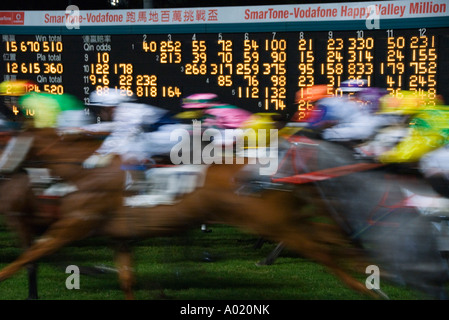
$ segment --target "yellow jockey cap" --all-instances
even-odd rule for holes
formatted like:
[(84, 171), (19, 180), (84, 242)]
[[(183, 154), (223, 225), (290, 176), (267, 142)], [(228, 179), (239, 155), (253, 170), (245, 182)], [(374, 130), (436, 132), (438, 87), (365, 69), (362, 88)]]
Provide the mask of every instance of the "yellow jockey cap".
[(57, 99), (55, 95), (50, 94), (46, 93), (41, 93), (31, 92), (21, 97), (19, 102), (22, 107), (34, 111), (33, 119), (35, 128), (43, 128), (56, 127), (59, 113), (61, 112), (61, 108)]
[(396, 96), (389, 94), (385, 95), (379, 99), (379, 108), (378, 113), (383, 114), (413, 115), (418, 113), (426, 109), (430, 105), (430, 100), (427, 94), (420, 96), (416, 92), (412, 91), (400, 91)]
[(253, 113), (247, 120), (242, 123), (241, 127), (244, 131), (247, 129), (252, 129), (245, 132), (248, 139), (248, 143), (245, 143), (245, 148), (259, 147), (259, 134), (261, 130), (265, 131), (265, 146), (268, 147), (270, 143), (271, 139), (271, 129), (276, 129), (276, 122), (274, 119), (280, 115), (277, 113)]
[(410, 134), (401, 141), (392, 149), (379, 156), (379, 161), (383, 163), (398, 163), (417, 162), (427, 153), (441, 147), (449, 142), (449, 106), (438, 106), (436, 107), (431, 107), (419, 113), (410, 120)]
[(35, 85), (32, 81), (28, 80), (9, 80), (1, 83), (0, 84), (0, 95), (9, 96), (21, 96), (29, 92), (34, 90), (35, 86)]

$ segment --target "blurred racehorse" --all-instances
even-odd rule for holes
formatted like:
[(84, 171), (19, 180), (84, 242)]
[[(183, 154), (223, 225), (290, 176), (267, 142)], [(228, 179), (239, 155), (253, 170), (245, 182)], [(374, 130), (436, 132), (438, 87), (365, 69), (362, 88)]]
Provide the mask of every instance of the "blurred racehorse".
[[(417, 289), (433, 298), (442, 299), (447, 298), (445, 287), (448, 280), (447, 264), (442, 257), (439, 247), (437, 230), (431, 221), (436, 217), (424, 213), (429, 202), (439, 197), (416, 169), (392, 165), (386, 166), (374, 163), (366, 163), (353, 157), (353, 150), (340, 144), (297, 136), (297, 141), (303, 147), (292, 150), (297, 153), (292, 166), (286, 166), (287, 173), (280, 177), (274, 177), (274, 181), (302, 186), (309, 184), (315, 185), (324, 204), (346, 233), (364, 249), (378, 266), (382, 275), (388, 280)], [(308, 153), (309, 159), (304, 158), (305, 147), (309, 149)], [(290, 167), (295, 167), (297, 172), (292, 176)]]
[[(435, 297), (444, 297), (444, 285), (447, 281), (447, 270), (440, 256), (430, 222), (413, 207), (395, 205), (402, 197), (399, 180), (403, 175), (392, 170), (359, 162), (352, 157), (352, 152), (341, 145), (311, 140), (292, 142), (297, 151), (306, 147), (313, 155), (299, 154), (293, 166), (281, 166), (275, 177), (257, 175), (258, 165), (230, 164), (204, 166), (206, 176), (203, 184), (196, 190), (179, 198), (175, 203), (150, 207), (123, 205), (129, 195), (123, 188), (126, 176), (120, 158), (116, 157), (109, 167), (82, 171), (79, 163), (67, 161), (64, 145), (55, 143), (44, 159), (45, 147), (36, 143), (33, 160), (52, 167), (56, 175), (76, 186), (76, 190), (60, 198), (57, 208), (58, 216), (38, 240), (15, 261), (0, 271), (0, 280), (6, 279), (28, 264), (53, 253), (72, 242), (92, 236), (107, 236), (119, 243), (116, 251), (120, 282), (127, 298), (133, 298), (132, 289), (133, 281), (131, 249), (128, 241), (154, 237), (172, 235), (209, 220), (218, 221), (281, 243), (302, 255), (324, 265), (352, 289), (369, 294), (374, 293), (350, 275), (355, 270), (376, 262), (382, 275), (386, 274), (403, 284), (415, 287)], [(30, 195), (28, 201), (17, 201), (18, 207), (10, 207), (11, 211), (26, 212), (32, 217), (48, 217), (48, 210), (39, 206), (36, 198)], [(354, 239), (369, 253), (368, 259), (359, 249), (352, 246)], [(286, 142), (286, 148), (281, 147), (280, 157), (284, 157), (293, 144)], [(293, 168), (299, 168), (309, 176), (296, 176)], [(336, 223), (317, 222), (323, 218)]]
[[(9, 159), (3, 162), (12, 161), (9, 170), (2, 172), (2, 179), (0, 183), (0, 213), (4, 215), (6, 223), (16, 232), (20, 244), (25, 248), (29, 247), (36, 237), (42, 233), (60, 217), (58, 210), (46, 210), (56, 208), (60, 197), (43, 194), (43, 189), (56, 182), (68, 181), (74, 177), (80, 178), (93, 173), (102, 169), (87, 172), (82, 170), (82, 162), (94, 152), (101, 144), (108, 133), (98, 132), (79, 132), (75, 134), (61, 134), (53, 129), (29, 129), (21, 132), (2, 132), (4, 145), (12, 139), (16, 139), (16, 152), (25, 158), (14, 159), (14, 151), (12, 151)], [(36, 264), (28, 265), (29, 281), (29, 299), (37, 299)], [(39, 215), (35, 214), (37, 207), (42, 207), (43, 211)], [(32, 182), (31, 176), (39, 177), (37, 182)], [(27, 150), (19, 150), (22, 141), (23, 146)], [(13, 163), (21, 160), (21, 163)], [(7, 152), (5, 147), (3, 152)]]
[[(132, 286), (134, 281), (131, 250), (128, 241), (153, 237), (173, 235), (210, 220), (221, 222), (284, 244), (305, 257), (325, 266), (351, 288), (372, 296), (376, 295), (352, 276), (355, 270), (363, 271), (366, 264), (363, 254), (351, 242), (339, 226), (334, 223), (332, 217), (324, 206), (314, 185), (304, 185), (299, 188), (276, 184), (268, 184), (256, 189), (249, 187), (244, 193), (241, 188), (252, 184), (257, 175), (244, 164), (217, 164), (203, 167), (205, 178), (198, 188), (178, 198), (176, 202), (149, 207), (125, 205), (128, 194), (124, 188), (126, 177), (120, 157), (115, 157), (108, 167), (88, 170), (82, 170), (77, 160), (71, 159), (65, 146), (54, 140), (50, 148), (51, 137), (45, 145), (34, 143), (31, 160), (51, 168), (53, 175), (59, 176), (77, 188), (58, 200), (57, 217), (51, 221), (43, 234), (15, 261), (0, 271), (0, 280), (5, 280), (27, 265), (53, 253), (72, 242), (93, 236), (106, 236), (117, 242), (116, 255), (120, 282), (126, 298), (133, 299)], [(23, 212), (31, 218), (48, 217), (48, 209), (38, 205), (36, 197), (31, 196), (25, 201), (18, 201), (9, 207), (10, 211)]]

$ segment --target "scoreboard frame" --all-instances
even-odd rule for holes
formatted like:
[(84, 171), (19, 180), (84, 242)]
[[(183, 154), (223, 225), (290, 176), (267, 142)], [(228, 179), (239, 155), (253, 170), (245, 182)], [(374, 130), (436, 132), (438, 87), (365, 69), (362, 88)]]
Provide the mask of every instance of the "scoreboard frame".
[[(210, 42), (211, 37), (231, 37), (251, 40), (253, 35), (264, 35), (265, 39), (269, 36), (292, 34), (298, 39), (303, 35), (325, 42), (332, 32), (345, 41), (345, 46), (360, 38), (364, 38), (363, 34), (379, 36), (382, 29), (388, 37), (396, 31), (408, 34), (407, 43), (413, 37), (425, 37), (435, 31), (437, 37), (446, 37), (434, 47), (417, 47), (420, 59), (411, 57), (410, 53), (404, 54), (415, 61), (407, 66), (410, 70), (415, 69), (417, 74), (423, 74), (435, 69), (435, 77), (426, 76), (424, 82), (429, 83), (435, 80), (440, 87), (436, 94), (440, 94), (445, 101), (449, 101), (449, 89), (444, 88), (444, 83), (449, 83), (449, 63), (449, 39), (449, 1), (444, 0), (415, 1), (362, 2), (288, 5), (163, 9), (103, 10), (80, 11), (74, 6), (65, 11), (22, 11), (12, 12), (0, 11), (0, 27), (3, 37), (1, 52), (5, 58), (7, 41), (4, 36), (11, 35), (20, 39), (25, 36), (50, 35), (65, 38), (84, 36), (107, 35), (123, 38), (150, 35), (159, 39), (159, 47), (164, 36), (169, 41), (179, 35), (186, 42), (204, 36)], [(246, 79), (248, 86), (234, 86), (232, 95), (215, 87), (220, 80), (225, 85), (229, 78), (224, 75), (214, 83), (194, 88), (218, 93), (223, 100), (256, 112), (279, 112), (288, 117), (305, 105), (293, 105), (295, 93), (304, 82), (296, 80), (297, 85), (290, 85), (291, 80), (298, 74), (307, 74), (308, 67), (305, 58), (295, 65), (295, 76), (285, 78), (272, 76), (270, 84), (261, 87), (267, 102), (242, 96), (260, 76), (258, 67), (256, 78)], [(171, 109), (179, 108), (182, 97), (195, 92), (181, 89), (176, 84), (159, 86), (157, 90), (166, 94), (170, 91), (176, 93), (167, 100), (159, 96), (150, 103)], [(60, 75), (73, 81), (72, 75), (56, 71), (62, 67), (62, 63), (49, 64), (50, 53), (46, 52), (47, 63), (36, 65), (36, 61), (25, 61), (34, 64), (26, 65), (23, 70), (54, 68), (54, 75)], [(281, 107), (271, 105), (273, 92), (287, 82), (289, 87), (286, 98), (278, 99)], [(365, 68), (378, 59), (365, 49), (360, 55), (359, 67)], [(128, 61), (116, 61), (107, 68), (115, 69), (117, 74), (115, 84), (125, 72)], [(89, 82), (89, 89), (82, 92), (56, 89), (53, 93), (72, 93), (87, 102), (86, 98), (93, 85)], [(99, 64), (110, 63), (94, 58), (93, 52), (85, 50), (92, 68), (100, 70)], [(11, 65), (3, 58), (0, 77), (8, 78)], [(279, 53), (272, 49), (269, 56), (282, 62)], [(390, 42), (385, 50), (393, 50), (397, 58), (403, 53), (395, 48), (390, 48)], [(278, 63), (275, 67), (288, 69), (285, 73), (290, 72), (292, 64), (282, 65)], [(96, 82), (102, 72), (87, 76)], [(140, 75), (132, 76), (135, 90)], [(342, 51), (346, 60), (351, 53), (346, 48)], [(343, 66), (346, 74), (351, 67), (347, 61)], [(392, 63), (400, 63), (389, 67), (401, 69), (401, 61)], [(314, 80), (314, 84), (324, 84), (323, 77), (318, 77), (319, 83)], [(411, 83), (409, 76), (398, 80)], [(313, 62), (314, 73), (321, 68)], [(232, 70), (237, 70), (237, 63), (233, 60)], [(428, 60), (435, 53), (435, 64)], [(328, 69), (329, 59), (328, 55), (326, 65), (320, 69)], [(256, 72), (255, 68), (248, 71), (252, 76)], [(379, 72), (381, 64), (377, 64), (375, 72)], [(171, 21), (163, 21), (164, 14)], [(131, 70), (137, 70), (136, 65), (131, 65)], [(96, 54), (108, 51), (94, 50)], [(381, 70), (387, 68), (386, 61)], [(271, 66), (267, 73), (271, 76)], [(111, 53), (118, 50), (113, 47)], [(345, 80), (338, 77), (338, 82)], [(338, 83), (331, 85), (334, 89)], [(314, 51), (313, 56), (320, 54)], [(198, 12), (203, 12), (202, 18)], [(19, 60), (17, 67), (21, 67)]]

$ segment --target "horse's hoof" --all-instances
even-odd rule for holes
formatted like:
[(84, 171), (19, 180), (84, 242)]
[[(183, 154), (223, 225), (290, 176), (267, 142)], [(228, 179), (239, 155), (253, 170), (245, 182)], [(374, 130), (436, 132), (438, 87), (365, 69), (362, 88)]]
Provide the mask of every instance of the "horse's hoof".
[(205, 262), (213, 262), (213, 260), (211, 256), (208, 252), (204, 252), (203, 254), (203, 258), (202, 261)]

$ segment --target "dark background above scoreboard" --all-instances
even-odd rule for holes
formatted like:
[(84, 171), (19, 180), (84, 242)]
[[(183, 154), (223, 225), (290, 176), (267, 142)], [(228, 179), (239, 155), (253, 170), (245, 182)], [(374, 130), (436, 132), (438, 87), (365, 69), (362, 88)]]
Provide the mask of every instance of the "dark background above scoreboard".
[[(112, 5), (113, 0), (71, 0), (63, 1), (51, 0), (41, 1), (18, 0), (12, 1), (1, 1), (0, 6), (0, 10), (65, 10), (68, 5), (76, 5), (82, 10), (119, 9), (137, 9), (146, 7), (153, 8), (202, 7), (233, 6), (251, 5), (251, 6), (276, 4), (274, 5), (290, 4), (313, 3), (326, 3), (339, 2), (334, 0), (314, 0), (310, 1), (280, 0), (115, 0), (119, 4)], [(366, 2), (355, 0), (347, 0), (344, 2)]]

